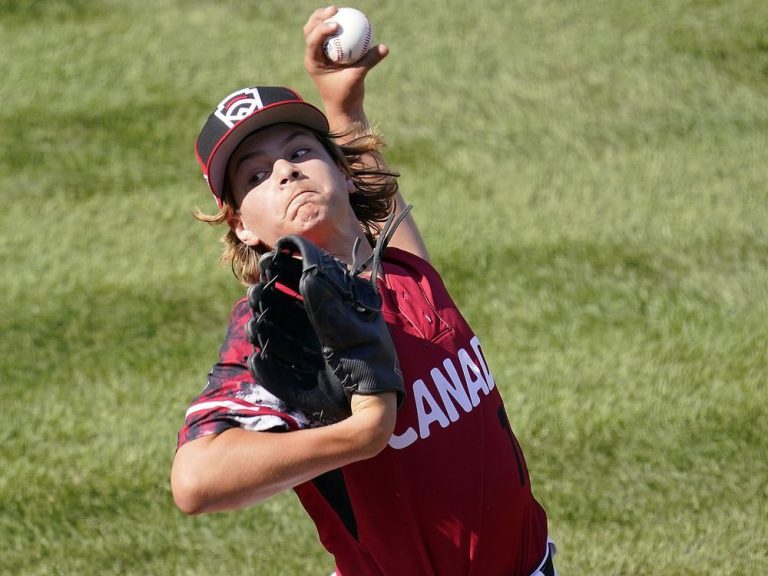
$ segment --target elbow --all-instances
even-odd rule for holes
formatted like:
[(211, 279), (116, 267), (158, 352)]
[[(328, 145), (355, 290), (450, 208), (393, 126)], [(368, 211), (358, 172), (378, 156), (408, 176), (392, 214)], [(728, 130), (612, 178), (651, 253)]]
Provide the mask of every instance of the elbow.
[(206, 511), (204, 493), (200, 482), (191, 474), (174, 465), (171, 477), (171, 487), (173, 499), (176, 506), (183, 513), (189, 515), (195, 515), (204, 513)]
[(195, 453), (190, 454), (185, 446), (177, 453), (172, 466), (170, 482), (173, 499), (175, 504), (180, 511), (188, 515), (195, 515), (208, 512), (210, 503), (209, 491), (206, 487), (203, 471), (195, 465), (196, 459), (191, 457)]

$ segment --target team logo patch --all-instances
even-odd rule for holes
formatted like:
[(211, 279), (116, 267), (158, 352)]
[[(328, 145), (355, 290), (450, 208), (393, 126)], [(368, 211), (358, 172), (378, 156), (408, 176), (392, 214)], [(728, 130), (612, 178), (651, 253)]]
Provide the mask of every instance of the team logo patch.
[(257, 110), (264, 107), (258, 90), (251, 88), (245, 88), (229, 95), (219, 104), (215, 112), (216, 117), (220, 119), (228, 128), (234, 127), (237, 123)]

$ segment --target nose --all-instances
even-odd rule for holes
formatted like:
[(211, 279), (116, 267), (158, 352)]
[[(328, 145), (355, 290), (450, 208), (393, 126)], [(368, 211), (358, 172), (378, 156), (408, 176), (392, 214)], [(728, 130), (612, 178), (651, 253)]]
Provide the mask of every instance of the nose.
[(302, 175), (297, 166), (283, 159), (278, 159), (275, 163), (273, 170), (274, 175), (276, 176), (279, 183), (282, 186), (299, 179)]

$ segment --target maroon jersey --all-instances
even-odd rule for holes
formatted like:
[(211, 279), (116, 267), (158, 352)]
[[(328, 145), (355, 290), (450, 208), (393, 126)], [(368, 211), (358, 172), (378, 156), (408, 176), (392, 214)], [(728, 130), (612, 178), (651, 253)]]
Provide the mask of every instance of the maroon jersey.
[[(532, 574), (547, 550), (547, 522), (544, 510), (533, 497), (523, 454), (508, 422), (504, 406), (478, 340), (454, 304), (436, 271), (425, 260), (391, 247), (385, 253), (384, 278), (380, 280), (384, 316), (394, 340), (406, 386), (407, 399), (398, 413), (396, 427), (387, 447), (376, 457), (348, 465), (294, 488), (315, 523), (323, 546), (335, 556), (338, 576), (508, 576)], [(319, 425), (283, 403), (254, 382), (245, 363), (252, 350), (243, 329), (251, 313), (244, 299), (235, 306), (228, 334), (204, 393), (191, 404), (178, 444), (235, 426), (253, 430), (287, 430)]]

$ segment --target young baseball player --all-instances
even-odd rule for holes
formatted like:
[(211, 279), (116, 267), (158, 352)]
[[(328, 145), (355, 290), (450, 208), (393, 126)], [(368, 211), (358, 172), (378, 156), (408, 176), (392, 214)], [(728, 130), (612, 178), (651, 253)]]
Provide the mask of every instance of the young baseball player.
[[(197, 141), (197, 157), (220, 209), (216, 215), (199, 218), (228, 225), (224, 255), (241, 281), (253, 288), (234, 306), (225, 340), (203, 393), (191, 403), (181, 430), (171, 478), (174, 500), (183, 512), (193, 514), (242, 508), (292, 488), (316, 525), (321, 543), (334, 556), (338, 576), (555, 575), (545, 512), (532, 495), (528, 470), (479, 340), (456, 307), (430, 260), (413, 218), (406, 214), (385, 248), (379, 228), (390, 212), (404, 213), (395, 175), (385, 167), (379, 153), (381, 142), (369, 128), (363, 108), (365, 74), (388, 54), (384, 45), (374, 47), (355, 67), (336, 67), (323, 57), (322, 41), (335, 30), (324, 23), (336, 8), (317, 9), (305, 26), (306, 67), (318, 87), (325, 114), (285, 87), (242, 88), (226, 97), (211, 114)], [(357, 269), (372, 256), (374, 261), (360, 275), (376, 286), (386, 335), (377, 334), (383, 351), (355, 357), (367, 366), (383, 358), (385, 387), (358, 377), (354, 370), (343, 377), (350, 395), (343, 416), (331, 417), (301, 404), (303, 398), (281, 393), (281, 386), (261, 364), (266, 358), (265, 324), (279, 343), (282, 317), (270, 316), (262, 296), (277, 285), (265, 281), (263, 268), (274, 267), (285, 237), (321, 247), (330, 261)], [(284, 285), (276, 297), (304, 303), (316, 330), (321, 306), (314, 305), (308, 292)], [(380, 256), (382, 273), (371, 272)], [(285, 333), (296, 333), (295, 325), (285, 325)]]

